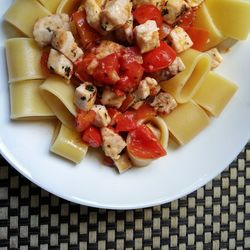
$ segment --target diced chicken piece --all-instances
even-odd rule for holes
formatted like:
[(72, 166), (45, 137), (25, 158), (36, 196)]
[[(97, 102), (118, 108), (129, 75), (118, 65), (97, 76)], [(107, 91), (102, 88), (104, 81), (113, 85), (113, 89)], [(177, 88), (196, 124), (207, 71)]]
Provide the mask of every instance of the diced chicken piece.
[(97, 90), (95, 86), (91, 83), (90, 82), (86, 82), (77, 87), (75, 91), (75, 95), (74, 102), (77, 107), (82, 110), (86, 111), (91, 110), (96, 100)]
[(52, 46), (56, 49), (60, 51), (62, 53), (73, 62), (76, 62), (82, 55), (83, 57), (83, 52), (81, 48), (79, 48), (75, 41), (75, 40), (72, 33), (69, 31), (62, 30), (58, 30), (54, 32), (52, 39)]
[(129, 19), (131, 15), (132, 7), (132, 3), (128, 0), (108, 0), (101, 14), (101, 27), (106, 31), (111, 31), (115, 29), (117, 29), (123, 26)]
[(114, 160), (118, 160), (120, 158), (120, 154), (125, 147), (126, 147), (126, 143), (122, 137), (118, 134), (113, 131), (113, 130), (106, 127), (102, 127), (104, 128), (101, 128), (101, 132), (103, 141), (103, 145), (102, 147), (106, 156), (110, 157)]
[(181, 58), (180, 57), (176, 57), (176, 58), (173, 62), (168, 68), (169, 71), (172, 76), (176, 75), (181, 72), (185, 70), (186, 67), (185, 66)]
[(160, 85), (158, 83), (155, 79), (150, 77), (146, 77), (144, 80), (146, 81), (150, 89), (150, 95), (153, 96), (158, 94), (161, 89)]
[(155, 97), (153, 102), (149, 104), (155, 109), (155, 110), (161, 113), (165, 113), (168, 114), (177, 107), (177, 103), (173, 96), (165, 92), (161, 92)]
[(212, 59), (211, 64), (211, 69), (217, 68), (223, 60), (223, 59), (217, 48), (213, 48), (213, 49), (206, 51), (206, 52), (211, 58)]
[(170, 33), (169, 38), (171, 41), (173, 46), (177, 53), (180, 53), (188, 49), (193, 46), (193, 43), (191, 39), (187, 33), (186, 33), (184, 29), (180, 27), (175, 27)]
[[(34, 26), (33, 33), (34, 38), (39, 45), (43, 47), (51, 43), (53, 32), (59, 29), (62, 29), (68, 31), (70, 30), (70, 20), (68, 15), (66, 14), (55, 14), (38, 19)], [(29, 15), (29, 13), (26, 14)]]
[(186, 0), (186, 1), (190, 7), (197, 7), (201, 4), (203, 4), (201, 3), (205, 1), (203, 0)]
[(73, 71), (73, 65), (71, 61), (62, 54), (59, 52), (53, 49), (50, 50), (50, 51), (47, 65), (50, 70), (63, 77), (67, 79), (69, 79), (72, 77)]
[(127, 154), (125, 153), (123, 153), (118, 160), (114, 160), (115, 165), (117, 168), (120, 174), (123, 173), (132, 167), (132, 164)]
[(140, 47), (141, 53), (144, 53), (159, 47), (160, 44), (158, 28), (156, 22), (153, 20), (148, 20), (143, 24), (136, 26), (134, 30), (135, 34), (136, 41), (138, 46)]
[(94, 48), (92, 52), (96, 54), (96, 57), (98, 60), (102, 59), (107, 56), (114, 53), (120, 53), (122, 48), (123, 47), (119, 44), (111, 41), (105, 40), (103, 40), (97, 48)]
[(98, 31), (101, 33), (103, 33), (103, 31), (100, 24), (101, 22), (101, 13), (104, 2), (105, 1), (99, 1), (99, 2), (95, 0), (86, 0), (83, 5), (84, 9), (85, 7), (86, 15), (86, 19), (89, 25), (97, 31)]
[(189, 9), (189, 7), (187, 3), (183, 0), (168, 0), (162, 10), (163, 17), (165, 22), (169, 24), (174, 24), (177, 18), (179, 17)]
[(94, 105), (92, 109), (92, 110), (96, 112), (96, 116), (93, 124), (97, 127), (106, 127), (110, 124), (111, 120), (111, 119), (105, 106), (101, 105)]
[(120, 108), (123, 102), (126, 98), (125, 94), (124, 96), (117, 96), (113, 91), (108, 88), (106, 88), (103, 92), (101, 100), (100, 100), (102, 104), (110, 107)]
[(132, 3), (133, 1), (133, 6), (138, 7), (141, 5), (146, 4), (150, 4), (155, 6), (159, 8), (159, 9), (163, 8), (161, 7), (164, 6), (165, 2), (165, 0), (133, 0)]

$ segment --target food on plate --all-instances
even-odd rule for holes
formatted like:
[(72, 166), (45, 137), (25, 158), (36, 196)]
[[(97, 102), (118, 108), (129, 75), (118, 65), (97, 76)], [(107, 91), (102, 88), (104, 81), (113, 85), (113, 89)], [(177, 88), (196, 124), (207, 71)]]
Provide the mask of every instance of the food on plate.
[(246, 39), (250, 29), (250, 3), (245, 0), (194, 0), (132, 0), (111, 0), (107, 1), (85, 0), (16, 0), (6, 12), (5, 20), (23, 33), (24, 37), (13, 38), (6, 41), (6, 51), (10, 88), (11, 119), (18, 120), (57, 119), (58, 123), (55, 130), (50, 151), (76, 163), (81, 162), (90, 147), (102, 151), (105, 164), (116, 166), (120, 173), (136, 166), (146, 166), (151, 162), (167, 155), (169, 140), (169, 136), (181, 145), (187, 143), (208, 125), (212, 117), (218, 117), (237, 90), (237, 85), (212, 71), (224, 61), (219, 45), (229, 38), (240, 40)]

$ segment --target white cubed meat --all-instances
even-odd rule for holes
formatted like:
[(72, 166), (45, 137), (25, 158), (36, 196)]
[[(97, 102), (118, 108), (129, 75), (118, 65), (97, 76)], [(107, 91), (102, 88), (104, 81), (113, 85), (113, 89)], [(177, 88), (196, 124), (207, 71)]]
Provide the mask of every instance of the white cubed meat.
[(101, 105), (94, 105), (92, 108), (92, 110), (96, 112), (96, 116), (94, 121), (93, 124), (97, 127), (105, 127), (109, 125), (111, 121), (111, 119), (105, 106)]
[(69, 79), (72, 77), (73, 71), (73, 65), (71, 61), (69, 59), (59, 52), (57, 50), (51, 49), (50, 51), (47, 65), (50, 70), (63, 77), (67, 79)]
[(120, 154), (122, 151), (126, 146), (127, 145), (123, 138), (118, 134), (113, 131), (113, 130), (106, 127), (102, 127), (104, 128), (101, 128), (101, 133), (103, 141), (103, 145), (102, 147), (104, 152), (106, 156), (110, 157), (115, 160), (117, 160), (120, 158)]
[(141, 5), (146, 4), (154, 5), (155, 6), (159, 8), (160, 10), (163, 5), (164, 7), (165, 1), (166, 0), (133, 0), (132, 3), (133, 1), (133, 6), (138, 7)]
[(205, 52), (210, 56), (212, 60), (211, 61), (211, 69), (217, 68), (223, 60), (223, 59), (217, 48), (214, 48)]
[(121, 96), (117, 96), (111, 89), (107, 88), (105, 89), (104, 89), (101, 100), (100, 100), (102, 104), (111, 107), (120, 108), (123, 102), (126, 98), (126, 96), (125, 95)]
[(132, 8), (132, 4), (130, 0), (108, 0), (101, 14), (101, 27), (102, 27), (104, 31), (109, 31), (122, 27), (129, 19), (131, 15)]
[(189, 9), (189, 7), (187, 3), (183, 0), (168, 0), (162, 10), (163, 17), (165, 22), (169, 24), (173, 24), (175, 23), (177, 18), (179, 17)]
[(146, 80), (144, 80), (140, 81), (140, 82), (137, 89), (134, 94), (135, 94), (136, 98), (137, 99), (141, 100), (145, 100), (150, 94), (150, 89), (149, 85), (148, 85)]
[(186, 66), (185, 68), (185, 65), (180, 57), (176, 57), (176, 58), (173, 62), (168, 68), (169, 71), (171, 75), (172, 76), (176, 75), (181, 72), (185, 70)]
[(180, 27), (175, 27), (170, 33), (169, 38), (172, 43), (172, 45), (178, 54), (192, 47), (193, 45), (193, 43), (191, 39), (187, 33), (186, 33), (184, 29)]
[(203, 0), (186, 0), (186, 1), (190, 7), (195, 8), (193, 7), (197, 7), (205, 1)]
[(49, 45), (51, 42), (54, 31), (61, 29), (68, 31), (70, 30), (70, 20), (68, 15), (66, 14), (54, 14), (56, 15), (51, 15), (38, 19), (38, 20), (35, 24), (33, 30), (33, 34), (34, 38), (39, 45), (43, 47), (44, 46)]
[(155, 109), (155, 110), (161, 113), (168, 114), (177, 107), (177, 103), (173, 96), (165, 92), (161, 92), (155, 97), (153, 102), (149, 104)]
[(149, 20), (144, 23), (135, 27), (134, 30), (136, 41), (138, 46), (140, 47), (141, 53), (145, 53), (159, 47), (160, 44), (158, 28), (156, 22), (153, 20)]
[(93, 107), (96, 100), (97, 90), (95, 86), (91, 83), (89, 82), (85, 82), (78, 87), (76, 88), (75, 93), (74, 102), (77, 107), (82, 110), (87, 111), (91, 109)]
[(62, 30), (58, 30), (54, 32), (52, 39), (52, 46), (56, 49), (62, 53), (69, 59), (73, 62), (76, 62), (79, 58), (83, 56), (83, 52), (81, 48), (79, 48), (75, 41), (75, 40), (72, 33), (69, 31)]

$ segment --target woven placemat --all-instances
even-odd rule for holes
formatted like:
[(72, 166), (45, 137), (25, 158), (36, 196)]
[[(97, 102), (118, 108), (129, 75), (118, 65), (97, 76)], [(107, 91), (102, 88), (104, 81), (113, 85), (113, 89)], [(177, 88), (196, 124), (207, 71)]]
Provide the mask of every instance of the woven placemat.
[(74, 204), (50, 194), (31, 183), (14, 170), (0, 156), (0, 250), (15, 249), (138, 249), (250, 249), (250, 144), (248, 144), (233, 163), (218, 177), (197, 191), (185, 197), (174, 202), (151, 208), (126, 211), (116, 211), (91, 208)]

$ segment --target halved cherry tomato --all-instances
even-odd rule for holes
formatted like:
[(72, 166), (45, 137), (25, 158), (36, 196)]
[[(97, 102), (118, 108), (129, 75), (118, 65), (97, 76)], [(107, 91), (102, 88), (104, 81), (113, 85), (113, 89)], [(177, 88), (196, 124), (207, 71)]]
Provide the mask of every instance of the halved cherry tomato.
[(87, 128), (91, 126), (92, 123), (95, 119), (96, 115), (95, 111), (91, 110), (89, 111), (81, 111), (77, 114), (76, 119), (76, 129), (78, 132), (82, 132), (87, 129)]
[(135, 129), (137, 126), (137, 125), (134, 119), (134, 112), (130, 112), (128, 111), (123, 114), (118, 114), (115, 119), (117, 124), (116, 127), (116, 132), (128, 132)]
[(48, 70), (48, 65), (49, 51), (45, 50), (44, 50), (41, 57), (40, 62), (41, 67), (44, 72), (44, 73), (49, 74), (50, 72), (49, 68)]
[(149, 20), (154, 20), (157, 24), (158, 28), (159, 27), (161, 26), (163, 22), (163, 18), (159, 9), (155, 6), (151, 4), (144, 4), (135, 9), (137, 10), (135, 10), (133, 13), (133, 15), (136, 21), (140, 24), (142, 24)]
[(155, 159), (166, 155), (166, 151), (165, 150), (162, 146), (160, 142), (150, 129), (145, 125), (144, 124), (139, 126), (135, 129), (130, 132), (129, 133), (128, 137), (129, 135), (130, 140), (128, 144), (127, 145), (127, 149), (133, 156), (145, 159)]
[(210, 33), (207, 30), (199, 28), (193, 27), (189, 27), (186, 31), (189, 36), (193, 42), (194, 43), (192, 47), (192, 48), (200, 51), (204, 51), (206, 47), (207, 41), (208, 43)]
[(96, 42), (96, 41), (100, 39), (100, 37), (98, 33), (90, 26), (89, 25), (86, 20), (86, 14), (84, 10), (80, 11), (78, 11), (74, 13), (73, 12), (72, 18), (76, 26), (77, 30), (79, 36), (83, 47), (86, 48), (91, 44)]
[(159, 29), (159, 39), (162, 40), (166, 38), (169, 34), (171, 32), (171, 28), (168, 24), (164, 23), (163, 23), (161, 27)]
[(129, 107), (131, 107), (133, 105), (135, 97), (134, 99), (134, 96), (132, 94), (128, 94), (126, 98), (123, 102), (121, 107), (118, 109), (123, 113), (129, 109)]
[(93, 73), (93, 75), (94, 79), (98, 81), (100, 84), (104, 84), (113, 85), (120, 79), (118, 74), (120, 66), (119, 62), (119, 58), (116, 52), (107, 56), (100, 60), (98, 65), (95, 69)]
[(119, 113), (120, 114), (122, 113), (117, 110), (118, 109), (112, 108), (107, 108), (108, 113), (111, 119), (111, 121), (110, 125), (114, 125), (116, 122), (116, 117)]
[(161, 41), (159, 47), (144, 54), (143, 55), (143, 66), (146, 72), (155, 72), (165, 68), (172, 64), (176, 57), (176, 52), (168, 45), (165, 42)]
[(192, 26), (193, 22), (194, 22), (196, 17), (195, 14), (195, 12), (192, 8), (190, 9), (181, 16), (178, 19), (176, 23), (176, 25), (181, 27), (185, 30), (191, 26)]
[(151, 118), (155, 117), (156, 116), (156, 112), (151, 106), (147, 104), (143, 104), (137, 111), (136, 109), (135, 118), (137, 120)]
[(101, 146), (102, 144), (102, 138), (101, 133), (99, 129), (93, 126), (88, 127), (83, 133), (82, 138), (83, 142), (84, 142), (88, 145), (94, 148), (97, 148)]
[(88, 71), (88, 65), (93, 61), (91, 60), (95, 59), (95, 55), (91, 53), (89, 53), (84, 56), (84, 57), (81, 58), (75, 63), (74, 68), (74, 73), (77, 78), (82, 81), (91, 81), (92, 79)]

